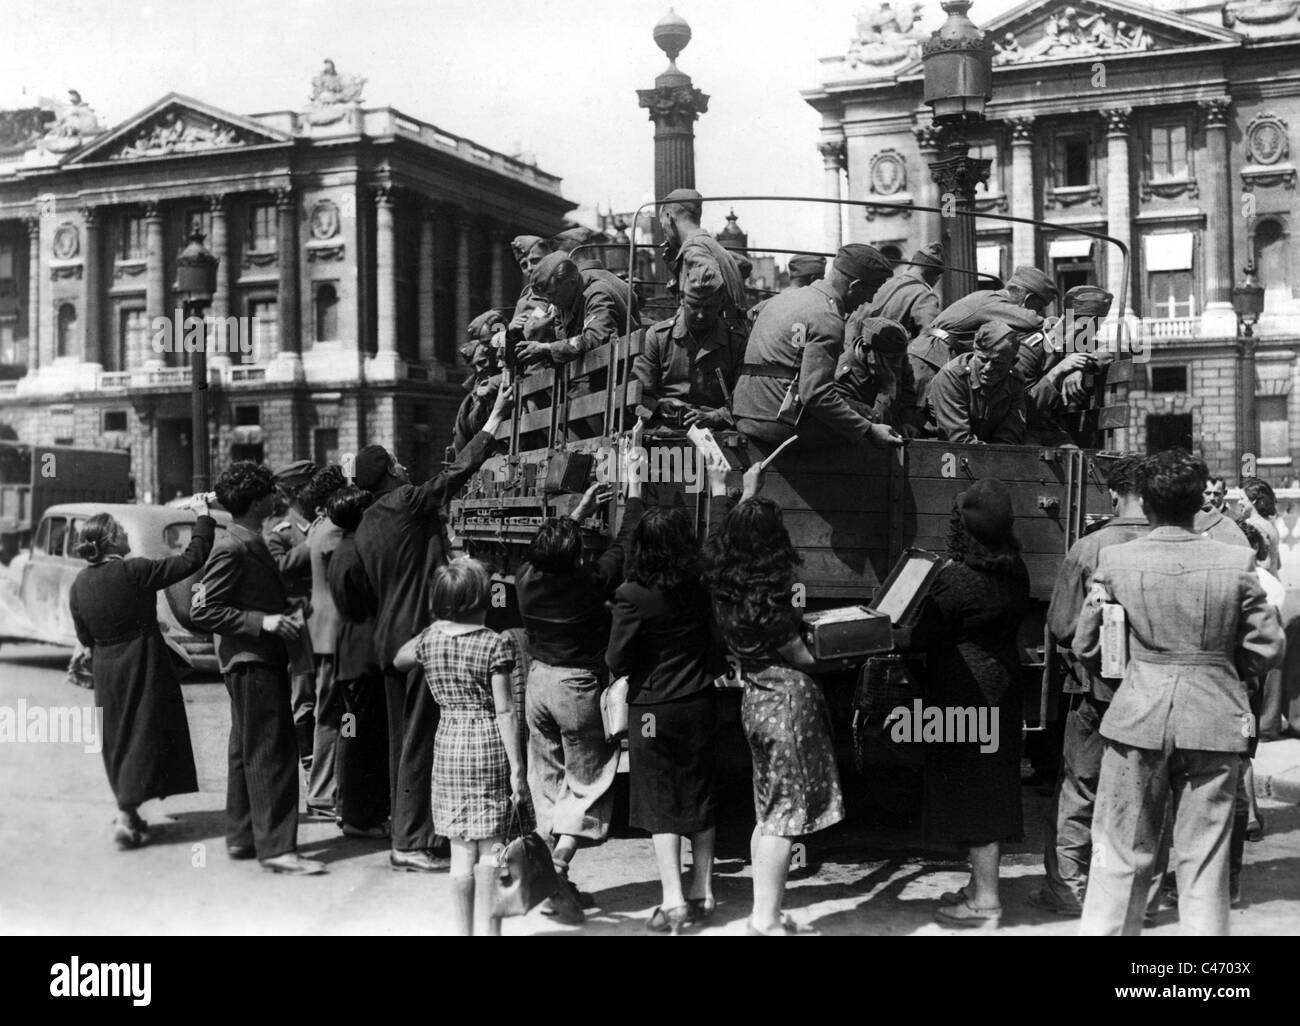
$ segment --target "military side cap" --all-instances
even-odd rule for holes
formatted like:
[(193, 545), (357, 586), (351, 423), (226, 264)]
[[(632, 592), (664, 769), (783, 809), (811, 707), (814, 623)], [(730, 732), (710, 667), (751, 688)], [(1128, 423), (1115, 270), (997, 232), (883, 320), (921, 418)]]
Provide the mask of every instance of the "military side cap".
[(905, 352), (910, 339), (907, 331), (902, 324), (892, 319), (878, 316), (866, 316), (863, 312), (868, 308), (863, 306), (851, 317), (847, 329), (848, 338), (856, 345), (860, 343), (876, 351), (886, 355), (895, 355)]
[(1046, 302), (1050, 302), (1056, 298), (1056, 288), (1055, 283), (1051, 277), (1038, 268), (1026, 265), (1016, 267), (1007, 285), (1014, 285), (1022, 287), (1030, 293), (1040, 297)]
[(1089, 285), (1080, 285), (1072, 288), (1065, 293), (1064, 306), (1074, 310), (1076, 314), (1095, 317), (1105, 317), (1110, 311), (1114, 296), (1110, 292), (1097, 286)]
[(835, 257), (833, 267), (855, 279), (889, 278), (893, 272), (893, 267), (889, 260), (873, 247), (865, 244), (850, 244), (841, 248)]
[(556, 283), (566, 278), (579, 276), (579, 270), (571, 258), (564, 252), (553, 252), (544, 257), (534, 270), (530, 282), (536, 290), (545, 296)]
[(663, 204), (678, 204), (689, 207), (698, 218), (702, 212), (702, 205), (703, 199), (702, 194), (694, 189), (685, 188), (673, 189), (662, 201)]
[(789, 274), (793, 277), (798, 276), (813, 276), (819, 279), (823, 277), (826, 269), (826, 258), (822, 256), (802, 255), (791, 256), (787, 266)]
[(711, 264), (701, 264), (689, 268), (685, 277), (683, 292), (683, 299), (697, 302), (706, 300), (720, 293), (726, 284), (716, 266)]
[(569, 253), (581, 246), (602, 243), (608, 241), (604, 234), (583, 226), (578, 226), (559, 233), (551, 240), (553, 247), (558, 251)]
[(998, 321), (990, 321), (983, 324), (977, 329), (973, 342), (974, 348), (980, 351), (986, 352), (996, 347), (1005, 340), (1014, 338), (1016, 331), (1008, 324)]
[(536, 235), (522, 235), (514, 238), (510, 244), (517, 261), (521, 259), (538, 244), (543, 244), (550, 248), (548, 240)]
[(930, 267), (941, 269), (945, 263), (944, 249), (941, 243), (933, 242), (915, 251), (911, 258), (911, 264), (915, 266)]
[(505, 319), (500, 310), (491, 309), (476, 316), (469, 324), (467, 328), (467, 336), (471, 342), (482, 341), (481, 336), (485, 330), (498, 323), (505, 323)]
[(316, 465), (311, 460), (299, 460), (288, 465), (276, 472), (273, 477), (276, 484), (291, 489), (296, 489), (307, 483), (316, 472)]

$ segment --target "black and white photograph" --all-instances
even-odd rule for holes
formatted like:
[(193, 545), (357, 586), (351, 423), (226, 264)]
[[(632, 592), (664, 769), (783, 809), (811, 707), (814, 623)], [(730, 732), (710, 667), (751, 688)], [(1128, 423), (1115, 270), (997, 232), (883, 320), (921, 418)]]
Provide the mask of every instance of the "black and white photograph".
[[(1292, 936), (1300, 930), (1300, 430), (1300, 150), (1300, 0), (617, 0), (290, 0), (0, 0), (0, 936), (155, 939), (154, 946), (233, 937), (1139, 937), (1098, 979), (1102, 997), (1231, 1001), (1263, 996), (1244, 950), (1183, 939)], [(68, 947), (41, 992), (147, 1003), (148, 980)]]

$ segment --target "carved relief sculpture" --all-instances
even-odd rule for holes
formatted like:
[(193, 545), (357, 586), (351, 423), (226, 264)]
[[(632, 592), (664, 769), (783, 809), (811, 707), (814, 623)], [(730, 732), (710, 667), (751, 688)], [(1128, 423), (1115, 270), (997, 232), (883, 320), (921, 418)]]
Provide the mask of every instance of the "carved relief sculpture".
[(897, 150), (887, 149), (872, 157), (869, 167), (869, 179), (871, 192), (881, 195), (893, 195), (906, 190), (907, 174), (906, 163), (902, 155)]
[(1222, 20), (1225, 28), (1233, 28), (1237, 22), (1249, 25), (1261, 25), (1274, 24), (1286, 20), (1296, 14), (1300, 7), (1300, 0), (1244, 0), (1244, 2), (1229, 2), (1225, 4), (1222, 13)]
[(360, 105), (366, 78), (359, 76), (345, 76), (338, 73), (332, 60), (326, 59), (321, 73), (313, 77), (308, 109), (304, 113), (305, 120), (314, 125), (326, 125), (340, 120), (352, 109)]
[(332, 199), (321, 199), (314, 204), (309, 214), (308, 227), (310, 238), (307, 244), (307, 255), (309, 262), (315, 262), (329, 260), (342, 260), (344, 252), (344, 244), (341, 237), (341, 219), (339, 207)]
[(1154, 41), (1141, 25), (1131, 25), (1119, 19), (1112, 22), (1106, 13), (1082, 13), (1074, 6), (1068, 6), (1048, 17), (1043, 26), (1043, 36), (1032, 44), (1022, 45), (1013, 32), (1006, 32), (1001, 41), (994, 41), (994, 63), (1000, 65), (1091, 56), (1100, 54), (1149, 50), (1154, 48)]
[(896, 7), (886, 0), (860, 9), (857, 19), (857, 33), (847, 53), (847, 60), (850, 67), (866, 66), (881, 69), (919, 59), (921, 44), (926, 37), (919, 23), (924, 5), (918, 0), (901, 0)]
[(1283, 185), (1289, 190), (1296, 189), (1297, 169), (1289, 160), (1289, 130), (1287, 122), (1272, 112), (1262, 112), (1254, 117), (1246, 127), (1244, 134), (1250, 161), (1241, 169), (1244, 189), (1251, 192), (1257, 187), (1267, 187)]
[(108, 157), (115, 160), (168, 155), (241, 145), (253, 141), (232, 126), (211, 120), (206, 124), (185, 117), (181, 112), (171, 111), (140, 127), (137, 131), (134, 139)]
[(73, 261), (78, 256), (80, 243), (78, 230), (76, 226), (70, 223), (63, 223), (54, 233), (52, 245), (52, 252), (54, 259), (62, 261)]

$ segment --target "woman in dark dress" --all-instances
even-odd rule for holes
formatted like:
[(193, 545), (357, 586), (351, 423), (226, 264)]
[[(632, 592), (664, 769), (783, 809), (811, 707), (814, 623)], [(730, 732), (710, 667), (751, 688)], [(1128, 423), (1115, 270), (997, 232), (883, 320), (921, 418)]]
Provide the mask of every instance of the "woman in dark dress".
[(944, 895), (936, 915), (941, 924), (955, 926), (999, 926), (1001, 913), (998, 885), (1000, 844), (1023, 836), (1020, 770), (1021, 715), (1019, 629), (1029, 605), (1029, 578), (1013, 530), (1014, 516), (1009, 492), (1000, 481), (986, 477), (958, 496), (946, 562), (932, 586), (913, 637), (913, 644), (927, 653), (924, 693), (925, 706), (947, 710), (970, 710), (995, 747), (984, 752), (979, 738), (960, 741), (952, 736), (926, 745), (923, 832), (926, 841), (964, 846), (970, 851), (971, 879), (962, 889)]
[(124, 850), (148, 843), (148, 826), (137, 812), (143, 801), (198, 791), (195, 767), (183, 698), (157, 621), (156, 592), (194, 574), (206, 562), (215, 534), (215, 522), (201, 505), (186, 552), (165, 559), (125, 558), (130, 546), (122, 526), (108, 513), (88, 518), (76, 553), (91, 562), (75, 579), (68, 595), (76, 633), (81, 643), (91, 650), (96, 703), (102, 710), (103, 758), (120, 811), (115, 828), (115, 841)]
[[(826, 829), (844, 819), (842, 793), (834, 753), (830, 713), (820, 686), (809, 674), (820, 669), (801, 637), (801, 610), (795, 606), (796, 569), (800, 560), (782, 520), (780, 508), (771, 499), (757, 498), (762, 473), (757, 463), (746, 472), (743, 499), (708, 536), (706, 576), (723, 639), (738, 663), (744, 682), (741, 716), (752, 758), (756, 826), (750, 842), (754, 885), (753, 909), (746, 929), (750, 935), (779, 936), (797, 933), (795, 925), (780, 913), (794, 838)], [(718, 500), (717, 468), (710, 468), (710, 484)]]
[[(630, 773), (630, 825), (651, 832), (664, 896), (646, 925), (651, 931), (677, 933), (684, 925), (706, 919), (713, 913), (712, 873), (715, 833), (714, 780), (717, 719), (714, 682), (727, 668), (715, 639), (709, 594), (701, 580), (701, 558), (692, 518), (684, 507), (648, 509), (630, 535), (624, 583), (615, 592), (607, 663), (613, 677), (628, 677), (628, 734)], [(684, 896), (681, 872), (681, 837), (691, 838), (693, 868), (690, 897)]]

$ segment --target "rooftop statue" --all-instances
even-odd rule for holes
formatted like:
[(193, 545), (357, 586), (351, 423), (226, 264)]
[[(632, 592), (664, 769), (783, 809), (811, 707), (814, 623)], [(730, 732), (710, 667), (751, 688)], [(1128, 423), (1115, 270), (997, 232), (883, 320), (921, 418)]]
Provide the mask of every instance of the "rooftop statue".
[(349, 107), (360, 104), (366, 79), (360, 76), (345, 76), (338, 73), (332, 60), (326, 59), (321, 73), (313, 77), (309, 106), (305, 114), (306, 120), (313, 124), (328, 124), (341, 119)]
[(917, 0), (903, 0), (897, 8), (888, 0), (882, 1), (860, 9), (857, 20), (857, 32), (846, 57), (851, 68), (861, 65), (884, 67), (919, 58), (921, 43), (926, 36), (919, 26), (923, 4)]
[(46, 150), (57, 153), (70, 152), (80, 147), (85, 140), (103, 131), (104, 127), (91, 107), (83, 101), (78, 91), (68, 90), (68, 104), (56, 104), (56, 117), (54, 123), (44, 136), (43, 143)]

